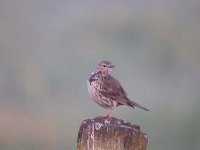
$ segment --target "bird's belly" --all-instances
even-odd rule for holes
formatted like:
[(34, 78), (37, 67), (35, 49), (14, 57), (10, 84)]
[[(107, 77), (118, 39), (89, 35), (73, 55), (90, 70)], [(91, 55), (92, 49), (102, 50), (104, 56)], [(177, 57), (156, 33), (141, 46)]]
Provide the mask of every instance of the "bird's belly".
[(90, 96), (93, 101), (102, 107), (106, 109), (110, 108), (115, 107), (118, 105), (117, 102), (114, 101), (109, 99), (101, 94), (101, 93), (98, 89), (98, 88), (97, 84), (96, 84), (92, 82), (90, 84), (89, 82), (87, 83), (88, 87), (88, 91)]
[(95, 86), (97, 85), (92, 82), (90, 84), (89, 82), (87, 83), (88, 87), (88, 92), (90, 96), (90, 98), (96, 102), (97, 100), (98, 102), (99, 97), (98, 99), (97, 92), (97, 88), (96, 90), (97, 87)]

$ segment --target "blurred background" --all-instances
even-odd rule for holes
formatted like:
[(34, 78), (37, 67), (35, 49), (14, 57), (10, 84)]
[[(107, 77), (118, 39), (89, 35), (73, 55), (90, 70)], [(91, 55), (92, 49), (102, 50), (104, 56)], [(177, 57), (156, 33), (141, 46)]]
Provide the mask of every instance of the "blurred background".
[(150, 113), (138, 109), (134, 109), (124, 106), (119, 107), (110, 115), (141, 126), (142, 130), (147, 133), (149, 137), (148, 150), (200, 150), (200, 144), (200, 95), (200, 1), (196, 0), (169, 1), (158, 0), (143, 1), (139, 0), (127, 1), (78, 1), (40, 0), (0, 0), (0, 150), (71, 150), (76, 148), (76, 140), (79, 128), (83, 119), (92, 118), (104, 114), (105, 110), (101, 108), (91, 101), (87, 93), (86, 80), (89, 74), (100, 60), (109, 60), (116, 66), (112, 75), (121, 82), (131, 99), (150, 109)]

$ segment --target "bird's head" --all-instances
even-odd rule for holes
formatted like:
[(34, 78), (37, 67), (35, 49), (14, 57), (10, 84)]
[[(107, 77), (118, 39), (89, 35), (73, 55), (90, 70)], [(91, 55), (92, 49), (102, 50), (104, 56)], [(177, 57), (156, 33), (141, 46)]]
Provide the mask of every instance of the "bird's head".
[(112, 63), (108, 61), (102, 61), (97, 65), (96, 70), (96, 72), (107, 73), (105, 74), (111, 73), (113, 67), (114, 67), (116, 66), (112, 65)]

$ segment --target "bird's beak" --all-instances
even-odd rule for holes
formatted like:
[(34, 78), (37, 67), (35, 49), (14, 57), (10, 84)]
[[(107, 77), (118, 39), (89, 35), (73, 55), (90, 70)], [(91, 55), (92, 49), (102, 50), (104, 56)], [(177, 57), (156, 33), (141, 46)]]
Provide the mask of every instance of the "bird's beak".
[(112, 65), (111, 68), (114, 68), (116, 66)]

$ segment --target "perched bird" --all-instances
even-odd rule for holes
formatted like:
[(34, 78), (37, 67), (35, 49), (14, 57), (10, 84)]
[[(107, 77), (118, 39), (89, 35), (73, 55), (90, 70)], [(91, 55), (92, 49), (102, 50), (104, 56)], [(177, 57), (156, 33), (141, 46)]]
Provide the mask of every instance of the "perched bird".
[(111, 72), (113, 67), (116, 67), (110, 63), (112, 62), (106, 61), (101, 61), (97, 66), (91, 73), (88, 78), (87, 82), (88, 90), (90, 96), (92, 100), (96, 102), (97, 104), (106, 109), (107, 109), (107, 113), (102, 117), (107, 118), (109, 117), (109, 113), (115, 108), (121, 105), (126, 105), (131, 107), (135, 107), (135, 106), (147, 111), (149, 111), (148, 109), (142, 106), (135, 102), (130, 100), (127, 96), (127, 94), (121, 85), (120, 82), (111, 76)]

